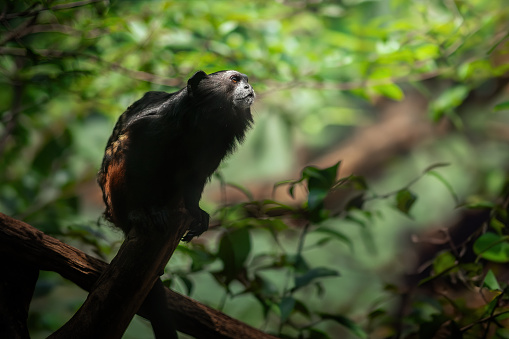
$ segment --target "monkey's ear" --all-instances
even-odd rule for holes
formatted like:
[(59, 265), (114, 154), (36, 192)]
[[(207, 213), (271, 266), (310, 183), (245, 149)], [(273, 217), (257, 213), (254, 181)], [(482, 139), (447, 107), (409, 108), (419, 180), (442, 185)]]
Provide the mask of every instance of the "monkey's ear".
[(187, 84), (187, 88), (189, 93), (193, 93), (194, 89), (196, 89), (196, 88), (201, 80), (207, 76), (207, 74), (203, 71), (198, 71), (188, 80)]

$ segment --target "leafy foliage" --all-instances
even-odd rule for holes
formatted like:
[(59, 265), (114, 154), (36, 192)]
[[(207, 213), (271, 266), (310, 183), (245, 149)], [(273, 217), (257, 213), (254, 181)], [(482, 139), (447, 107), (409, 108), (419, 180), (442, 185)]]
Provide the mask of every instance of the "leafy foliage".
[[(215, 178), (222, 188), (239, 190), (247, 201), (218, 206), (211, 204), (217, 224), (202, 239), (179, 248), (167, 269), (166, 283), (282, 338), (350, 338), (420, 337), (507, 338), (508, 301), (505, 263), (509, 261), (508, 221), (507, 95), (500, 96), (507, 84), (507, 47), (509, 10), (503, 0), (433, 1), (235, 1), (129, 1), (70, 1), (6, 0), (0, 6), (0, 210), (106, 258), (114, 254), (120, 236), (96, 223), (101, 208), (94, 179), (108, 135), (118, 115), (146, 90), (177, 90), (195, 70), (238, 69), (249, 75), (259, 96), (255, 111), (257, 126), (242, 150)], [(352, 159), (346, 158), (332, 166), (306, 166), (297, 179), (277, 182), (273, 191), (287, 190), (289, 199), (258, 197), (255, 191), (231, 182), (270, 181), (291, 177), (297, 167), (296, 149), (323, 154), (352, 134), (352, 127), (378, 123), (380, 106), (396, 101), (417, 101), (403, 113), (418, 109), (419, 100), (412, 100), (415, 92), (425, 98), (430, 121), (442, 126), (428, 152), (416, 147), (409, 156), (414, 162), (391, 158), (365, 176), (356, 174), (337, 179), (342, 165)], [(445, 223), (453, 211), (470, 209), (486, 218), (457, 243), (449, 232), (430, 240), (430, 246), (439, 243), (420, 265), (414, 278), (398, 279), (413, 252), (408, 249), (393, 253), (394, 224), (404, 225), (402, 233), (420, 233), (413, 224)], [(43, 337), (61, 324), (47, 306), (31, 309), (33, 331)], [(46, 298), (63, 283), (43, 274), (37, 291)], [(64, 319), (80, 304), (69, 297), (57, 298), (53, 305), (65, 305)], [(344, 195), (337, 205), (330, 196)], [(134, 337), (146, 336), (144, 326)], [(378, 285), (367, 282), (378, 278)]]

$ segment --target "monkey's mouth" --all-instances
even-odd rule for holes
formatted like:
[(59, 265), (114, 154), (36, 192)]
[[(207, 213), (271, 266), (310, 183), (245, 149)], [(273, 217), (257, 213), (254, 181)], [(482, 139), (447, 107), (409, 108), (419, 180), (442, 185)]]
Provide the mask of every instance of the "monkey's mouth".
[[(254, 101), (256, 96), (255, 92), (252, 89), (248, 91), (244, 91), (243, 93), (238, 93), (240, 95), (236, 98), (234, 98), (233, 103), (235, 106), (243, 108), (247, 108), (252, 105)], [(244, 94), (245, 95), (241, 97), (242, 94)]]
[(238, 101), (250, 101), (254, 100), (255, 96), (254, 92), (250, 92), (250, 93), (246, 95), (243, 97), (241, 97), (234, 100)]

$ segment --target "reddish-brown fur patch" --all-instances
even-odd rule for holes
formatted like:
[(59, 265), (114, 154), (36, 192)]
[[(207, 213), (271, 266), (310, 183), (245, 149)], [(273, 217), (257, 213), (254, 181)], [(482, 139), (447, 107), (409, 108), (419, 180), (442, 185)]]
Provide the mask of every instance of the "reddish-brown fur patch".
[(114, 207), (116, 201), (121, 195), (125, 194), (125, 172), (124, 161), (123, 157), (114, 157), (110, 163), (107, 169), (104, 187), (103, 187), (106, 199), (106, 203), (108, 207), (109, 211), (114, 223), (118, 220), (117, 216), (120, 211), (116, 211)]
[(104, 197), (107, 208), (105, 214), (108, 219), (119, 227), (120, 216), (126, 211), (122, 211), (123, 207), (122, 201), (125, 199), (126, 189), (126, 178), (125, 159), (123, 151), (126, 145), (125, 144), (128, 140), (128, 134), (121, 134), (117, 140), (110, 144), (106, 150), (106, 154), (110, 159), (105, 165), (106, 168), (103, 168), (103, 174), (100, 180), (100, 184), (103, 190)]

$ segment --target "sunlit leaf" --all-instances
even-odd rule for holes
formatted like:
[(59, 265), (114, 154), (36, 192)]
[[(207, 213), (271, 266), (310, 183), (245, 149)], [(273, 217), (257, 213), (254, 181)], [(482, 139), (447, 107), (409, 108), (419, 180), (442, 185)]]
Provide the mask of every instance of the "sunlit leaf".
[(494, 111), (507, 110), (509, 109), (509, 101), (505, 101), (507, 102), (503, 102), (496, 105), (493, 109)]
[(433, 261), (433, 270), (435, 275), (439, 275), (442, 273), (447, 271), (456, 266), (456, 258), (449, 251), (445, 251), (436, 256), (434, 260)]
[(388, 98), (398, 101), (402, 100), (404, 98), (404, 94), (400, 87), (395, 84), (387, 84), (383, 85), (373, 86), (373, 90), (378, 93)]
[(484, 286), (491, 290), (501, 290), (501, 288), (495, 275), (491, 269), (489, 269), (484, 279), (483, 286)]
[(487, 260), (495, 262), (504, 263), (509, 262), (509, 244), (508, 237), (499, 235), (491, 232), (487, 232), (479, 237), (475, 242), (473, 246), (474, 252), (479, 256)]
[(506, 227), (506, 225), (495, 217), (490, 219), (490, 227), (494, 229), (498, 234), (502, 234), (503, 231)]

